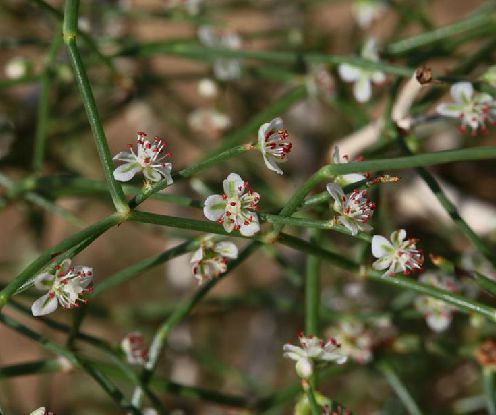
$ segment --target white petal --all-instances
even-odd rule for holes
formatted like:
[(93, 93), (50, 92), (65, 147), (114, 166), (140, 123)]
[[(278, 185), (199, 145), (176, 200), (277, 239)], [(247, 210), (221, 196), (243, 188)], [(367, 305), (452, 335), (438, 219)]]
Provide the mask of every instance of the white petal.
[(258, 221), (258, 217), (254, 214), (253, 215), (254, 220), (247, 225), (242, 224), (240, 227), (240, 231), (241, 235), (246, 236), (251, 236), (258, 232), (260, 228)]
[(357, 225), (356, 221), (350, 220), (346, 217), (344, 216), (339, 216), (339, 220), (351, 233), (354, 236), (358, 233), (359, 229)]
[(284, 128), (283, 123), (283, 121), (281, 117), (276, 117), (271, 121), (269, 125), (269, 129), (272, 130), (276, 131), (281, 130)]
[(436, 112), (441, 115), (445, 117), (455, 118), (459, 118), (463, 111), (460, 104), (454, 104), (440, 103), (436, 108)]
[(370, 80), (368, 76), (363, 76), (353, 85), (353, 92), (355, 97), (358, 102), (363, 103), (368, 101), (371, 97), (372, 93), (372, 89)]
[(234, 197), (243, 193), (244, 189), (244, 181), (239, 175), (235, 173), (231, 173), (223, 182), (223, 187), (224, 193), (230, 197)]
[(334, 198), (335, 202), (342, 206), (343, 205), (343, 201), (342, 199), (344, 195), (344, 193), (342, 189), (338, 184), (334, 183), (328, 183), (326, 187), (327, 190), (330, 195)]
[(366, 177), (360, 174), (356, 173), (352, 173), (348, 174), (340, 176), (341, 183), (342, 182), (346, 184), (350, 184), (358, 182), (366, 179)]
[(276, 159), (269, 154), (265, 152), (263, 152), (263, 157), (265, 164), (268, 169), (277, 173), (278, 174), (283, 175), (283, 172), (277, 164)]
[(173, 180), (171, 176), (172, 164), (170, 163), (165, 163), (164, 166), (156, 167), (156, 171), (160, 173), (166, 181), (168, 186), (172, 184)]
[(265, 137), (267, 132), (270, 125), (270, 123), (264, 123), (259, 127), (258, 134), (258, 143), (263, 154), (264, 152), (265, 154)]
[(226, 203), (222, 196), (218, 195), (211, 195), (205, 200), (204, 207), (203, 211), (206, 218), (212, 221), (216, 221), (221, 218), (225, 211), (225, 207)]
[(217, 46), (218, 42), (218, 38), (215, 34), (213, 28), (209, 26), (201, 26), (198, 30), (198, 35), (200, 42), (207, 46), (212, 47), (213, 47)]
[(221, 256), (233, 259), (237, 258), (238, 254), (238, 249), (237, 247), (234, 243), (226, 241), (224, 241), (216, 244), (214, 251), (221, 255)]
[(38, 275), (37, 275), (34, 280), (34, 286), (38, 289), (42, 291), (47, 291), (51, 286), (55, 277), (56, 276), (47, 273), (43, 273)]
[(39, 408), (34, 411), (29, 414), (31, 415), (44, 415), (48, 412), (46, 412), (46, 408), (45, 407), (41, 407)]
[(308, 379), (313, 373), (313, 366), (312, 361), (306, 358), (302, 358), (297, 361), (296, 365), (296, 369), (298, 376), (304, 379)]
[(196, 262), (200, 261), (203, 257), (203, 248), (200, 247), (199, 249), (194, 252), (191, 258), (190, 263)]
[(375, 261), (372, 265), (373, 268), (377, 270), (383, 270), (387, 268), (391, 265), (391, 259), (389, 256), (385, 256)]
[(241, 78), (241, 67), (239, 61), (235, 59), (218, 59), (214, 61), (213, 67), (214, 73), (217, 79), (227, 81)]
[(162, 179), (162, 175), (155, 169), (152, 167), (148, 167), (144, 169), (144, 175), (146, 179), (153, 182), (157, 182), (161, 180)]
[(390, 236), (391, 243), (394, 245), (400, 245), (405, 239), (407, 234), (405, 229), (399, 229), (399, 230), (393, 231)]
[(138, 173), (141, 169), (141, 167), (139, 163), (134, 162), (132, 163), (127, 163), (122, 165), (118, 167), (113, 171), (113, 175), (116, 180), (125, 182), (131, 180), (137, 172)]
[(334, 146), (333, 159), (333, 163), (337, 163), (335, 164), (341, 163), (340, 156), (340, 151), (338, 146)]
[(384, 73), (379, 71), (376, 71), (372, 73), (372, 81), (377, 84), (381, 84), (385, 82), (386, 78), (385, 74)]
[(443, 331), (447, 329), (451, 323), (452, 317), (451, 313), (447, 312), (435, 312), (427, 315), (426, 320), (427, 323), (431, 329), (437, 332)]
[(49, 294), (47, 293), (36, 300), (32, 305), (31, 309), (33, 316), (40, 316), (45, 315), (51, 313), (56, 310), (57, 306), (57, 297), (50, 298)]
[(474, 92), (472, 84), (469, 82), (458, 82), (451, 86), (450, 92), (454, 100), (459, 103), (464, 103), (472, 98)]
[(389, 253), (393, 248), (390, 242), (384, 237), (380, 235), (374, 235), (372, 239), (371, 248), (372, 246), (372, 255), (376, 258), (381, 258)]
[(359, 68), (346, 63), (344, 63), (339, 65), (338, 70), (339, 74), (344, 81), (349, 82), (354, 82), (360, 79), (362, 70)]
[(136, 161), (135, 157), (132, 153), (128, 152), (120, 152), (114, 156), (113, 159), (113, 160), (117, 160), (129, 162), (134, 162)]

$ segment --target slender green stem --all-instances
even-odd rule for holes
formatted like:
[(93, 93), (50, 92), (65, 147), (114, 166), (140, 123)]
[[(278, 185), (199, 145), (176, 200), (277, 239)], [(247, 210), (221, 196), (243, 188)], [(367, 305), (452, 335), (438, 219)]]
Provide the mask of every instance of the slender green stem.
[(308, 399), (311, 410), (312, 415), (321, 415), (322, 411), (322, 409), (318, 404), (315, 396), (313, 387), (311, 383), (307, 383), (304, 387), (305, 392)]
[(44, 70), (40, 80), (41, 82), (40, 95), (38, 104), (37, 121), (35, 137), (35, 142), (33, 156), (33, 171), (38, 172), (42, 169), (45, 152), (45, 143), (46, 141), (50, 102), (50, 94), (53, 76), (54, 65), (60, 47), (62, 42), (62, 35), (60, 31), (60, 27), (57, 27), (56, 32), (53, 39), (48, 53)]
[(486, 400), (487, 412), (488, 410), (488, 415), (496, 415), (496, 396), (495, 375), (495, 371), (488, 367), (484, 367), (483, 370), (483, 378), (484, 392)]
[[(254, 252), (260, 246), (258, 242), (253, 242), (241, 252), (238, 258), (229, 263), (227, 271), (219, 277), (211, 280), (202, 285), (191, 298), (187, 300), (180, 306), (176, 308), (174, 312), (158, 329), (150, 346), (149, 359), (142, 373), (141, 378), (144, 384), (148, 384), (158, 364), (161, 355), (165, 347), (169, 334), (176, 325), (191, 313), (194, 308), (218, 282), (227, 276), (229, 272), (233, 270)], [(135, 406), (140, 406), (143, 397), (142, 390), (138, 388), (134, 392), (132, 401)]]
[(12, 295), (24, 284), (35, 275), (55, 257), (63, 253), (69, 249), (77, 245), (86, 239), (100, 235), (113, 226), (123, 221), (123, 219), (119, 214), (114, 214), (86, 228), (79, 232), (68, 237), (58, 244), (46, 250), (32, 262), (12, 281), (0, 292), (0, 311)]
[(408, 390), (397, 375), (391, 366), (391, 365), (384, 361), (377, 365), (377, 366), (384, 376), (410, 415), (423, 415), (417, 404), (411, 395)]
[(8, 365), (6, 366), (0, 367), (0, 380), (13, 377), (26, 376), (36, 374), (55, 373), (60, 372), (64, 370), (64, 366), (59, 359), (52, 359), (50, 360), (40, 360), (17, 364)]
[(64, 13), (63, 34), (64, 42), (67, 46), (69, 57), (73, 67), (74, 73), (81, 95), (95, 141), (111, 196), (116, 209), (121, 212), (125, 212), (129, 210), (127, 201), (120, 185), (113, 176), (113, 172), (114, 166), (101, 120), (98, 111), (91, 87), (76, 42), (77, 32), (78, 8), (79, 4), (79, 0), (66, 0)]

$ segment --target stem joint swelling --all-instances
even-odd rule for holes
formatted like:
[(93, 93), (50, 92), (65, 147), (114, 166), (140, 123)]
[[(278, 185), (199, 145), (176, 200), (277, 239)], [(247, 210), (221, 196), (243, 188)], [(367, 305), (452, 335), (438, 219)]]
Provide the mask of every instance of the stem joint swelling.
[(68, 32), (64, 31), (63, 34), (63, 39), (65, 44), (68, 45), (72, 43), (75, 43), (77, 35), (77, 33), (75, 32), (70, 31)]

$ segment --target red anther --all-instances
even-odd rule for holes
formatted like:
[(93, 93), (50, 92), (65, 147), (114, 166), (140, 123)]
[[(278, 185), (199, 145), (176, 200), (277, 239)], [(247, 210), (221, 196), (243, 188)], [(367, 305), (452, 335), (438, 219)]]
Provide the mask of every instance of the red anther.
[(298, 331), (297, 333), (297, 337), (301, 337), (300, 338), (304, 337), (304, 335), (303, 331)]
[(172, 158), (172, 153), (170, 152), (166, 152), (168, 153), (165, 153), (164, 157), (170, 158), (171, 156)]
[(249, 182), (247, 181), (244, 182), (244, 187), (245, 189), (249, 187)]
[(223, 200), (226, 200), (227, 199), (227, 195), (225, 194), (222, 195)]
[(238, 204), (234, 201), (232, 201), (231, 203), (230, 201), (230, 206), (234, 206), (233, 207), (237, 205)]
[(54, 268), (56, 270), (60, 270), (61, 269), (61, 265), (55, 265)]
[(147, 135), (145, 132), (139, 131), (137, 133), (138, 136), (146, 137)]
[(227, 216), (231, 216), (231, 212), (227, 211), (226, 214)]
[(53, 299), (55, 297), (55, 293), (51, 292), (47, 295), (49, 295), (49, 298)]
[(247, 220), (245, 220), (244, 223), (245, 226), (249, 225), (251, 223)]
[(235, 228), (235, 230), (239, 231), (240, 229), (240, 225), (236, 225)]
[(127, 144), (127, 146), (130, 150), (131, 149), (133, 148), (133, 144)]

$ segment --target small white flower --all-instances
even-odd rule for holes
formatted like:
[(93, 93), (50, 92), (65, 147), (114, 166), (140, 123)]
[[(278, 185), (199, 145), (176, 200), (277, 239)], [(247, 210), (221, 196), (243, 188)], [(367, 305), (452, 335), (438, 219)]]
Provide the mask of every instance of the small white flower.
[(490, 66), (484, 73), (480, 78), (481, 80), (486, 82), (490, 85), (494, 87), (496, 87), (496, 66)]
[(65, 308), (70, 308), (79, 307), (81, 302), (86, 304), (87, 300), (82, 298), (85, 294), (92, 292), (93, 288), (89, 286), (93, 278), (93, 272), (92, 268), (85, 266), (71, 266), (71, 259), (65, 259), (60, 265), (56, 265), (50, 272), (39, 274), (34, 279), (34, 284), (37, 289), (49, 292), (39, 298), (32, 304), (31, 311), (34, 316), (40, 316), (48, 314), (56, 310), (58, 304)]
[(373, 214), (376, 207), (375, 203), (371, 201), (367, 198), (367, 191), (355, 189), (350, 195), (345, 195), (343, 190), (337, 183), (327, 183), (327, 189), (334, 201), (333, 209), (339, 214), (337, 221), (346, 227), (350, 231), (352, 235), (356, 235), (360, 231), (367, 231), (373, 228), (367, 223)]
[(299, 377), (307, 380), (313, 373), (315, 365), (335, 362), (338, 364), (344, 364), (348, 357), (340, 352), (340, 344), (332, 337), (326, 342), (316, 337), (311, 336), (305, 337), (303, 333), (299, 333), (298, 336), (301, 347), (295, 346), (288, 343), (283, 346), (284, 356), (296, 361), (296, 371)]
[(6, 77), (10, 79), (19, 79), (24, 77), (28, 75), (32, 72), (32, 62), (25, 58), (19, 57), (14, 57), (13, 59), (9, 60), (6, 64), (4, 69)]
[(472, 137), (476, 135), (478, 129), (480, 128), (483, 133), (487, 132), (486, 122), (493, 124), (496, 120), (496, 101), (488, 94), (474, 91), (472, 84), (468, 82), (458, 82), (451, 86), (450, 92), (455, 102), (453, 103), (442, 103), (437, 106), (437, 111), (440, 115), (451, 118), (458, 118), (461, 123), (460, 130), (463, 134), (467, 131), (467, 127), (470, 127), (472, 131)]
[(199, 95), (205, 98), (214, 98), (218, 96), (219, 89), (216, 83), (212, 79), (208, 78), (203, 78), (198, 82), (197, 87), (197, 88)]
[[(241, 38), (235, 32), (227, 30), (220, 30), (210, 26), (201, 26), (198, 30), (198, 35), (201, 43), (208, 47), (217, 48), (223, 48), (236, 50), (241, 48)], [(241, 65), (239, 59), (231, 58), (225, 58), (221, 57), (214, 60), (213, 67), (214, 73), (217, 79), (224, 81), (227, 81), (237, 79), (241, 77)]]
[(326, 332), (332, 336), (340, 339), (341, 347), (341, 352), (355, 361), (361, 364), (365, 364), (371, 361), (373, 357), (372, 349), (374, 345), (373, 337), (371, 331), (366, 327), (364, 323), (356, 319), (350, 318), (339, 322), (337, 327), (331, 329)]
[(225, 241), (217, 242), (210, 237), (202, 239), (200, 248), (192, 255), (191, 261), (193, 276), (202, 284), (205, 280), (209, 280), (217, 277), (225, 272), (227, 268), (228, 259), (236, 259), (238, 255), (238, 249), (234, 243)]
[[(349, 173), (351, 174), (340, 175), (335, 177), (335, 183), (336, 183), (343, 187), (349, 184), (355, 183), (366, 179), (369, 174)], [(334, 146), (333, 163), (338, 164), (351, 162), (349, 156), (347, 155), (340, 156), (340, 151), (338, 146)], [(362, 158), (358, 158), (352, 161), (362, 161)]]
[[(370, 100), (372, 93), (372, 82), (376, 84), (381, 84), (385, 82), (386, 78), (384, 73), (380, 71), (361, 68), (345, 63), (339, 65), (338, 71), (341, 77), (344, 81), (354, 83), (353, 90), (354, 95), (357, 101), (363, 103)], [(369, 38), (362, 49), (361, 56), (366, 59), (375, 62), (379, 62), (379, 58), (375, 39)]]
[(49, 411), (44, 407), (41, 407), (30, 413), (30, 415), (55, 415), (53, 412)]
[(287, 155), (291, 152), (292, 146), (291, 142), (287, 141), (288, 133), (283, 127), (283, 121), (281, 118), (277, 117), (269, 123), (265, 123), (260, 126), (258, 133), (258, 144), (259, 148), (262, 153), (267, 168), (277, 173), (282, 175), (283, 172), (276, 163), (281, 163), (287, 161)]
[(424, 258), (423, 251), (416, 248), (416, 240), (412, 238), (405, 240), (406, 236), (406, 232), (403, 228), (391, 233), (390, 237), (391, 241), (380, 235), (374, 235), (372, 241), (372, 253), (375, 258), (379, 258), (373, 264), (373, 268), (377, 270), (387, 270), (384, 275), (393, 275), (400, 272), (407, 276), (411, 271), (422, 270), (422, 266)]
[(167, 145), (160, 137), (155, 137), (153, 142), (146, 140), (147, 134), (143, 132), (137, 132), (137, 152), (135, 153), (133, 149), (133, 145), (129, 143), (129, 152), (119, 152), (113, 159), (126, 162), (114, 170), (113, 175), (116, 180), (125, 182), (130, 180), (139, 172), (143, 172), (147, 181), (156, 182), (162, 179), (166, 179), (169, 186), (173, 181), (171, 175), (172, 164), (163, 162), (165, 158), (171, 157), (171, 153), (164, 151)]
[(325, 65), (321, 64), (316, 64), (311, 66), (310, 70), (306, 78), (306, 85), (309, 96), (312, 97), (322, 96), (323, 98), (330, 99), (334, 95), (335, 91), (335, 82), (334, 78)]
[(212, 221), (216, 221), (223, 225), (224, 229), (229, 233), (233, 230), (239, 230), (242, 235), (247, 236), (252, 236), (260, 230), (258, 217), (255, 211), (260, 198), (259, 194), (250, 190), (248, 186), (248, 182), (244, 182), (238, 174), (232, 173), (223, 181), (224, 195), (212, 195), (207, 198), (204, 204), (204, 214), (206, 218)]
[[(424, 315), (428, 325), (433, 331), (440, 332), (446, 330), (449, 326), (452, 320), (452, 314), (456, 309), (455, 307), (441, 300), (426, 296), (418, 296), (415, 301), (415, 308)], [(448, 291), (456, 293), (460, 291), (460, 286), (454, 278), (448, 276), (426, 273), (419, 278), (419, 281), (425, 284)]]
[(121, 342), (121, 348), (124, 352), (127, 360), (130, 364), (143, 366), (148, 362), (149, 352), (144, 339), (143, 335), (139, 332), (133, 332), (128, 334), (127, 334)]
[(211, 108), (198, 108), (188, 115), (188, 124), (192, 130), (201, 133), (206, 134), (213, 137), (217, 137), (232, 124), (228, 115)]
[(363, 29), (366, 29), (371, 26), (372, 22), (382, 16), (386, 10), (386, 6), (384, 2), (380, 0), (355, 0), (352, 5), (352, 13), (359, 26)]

